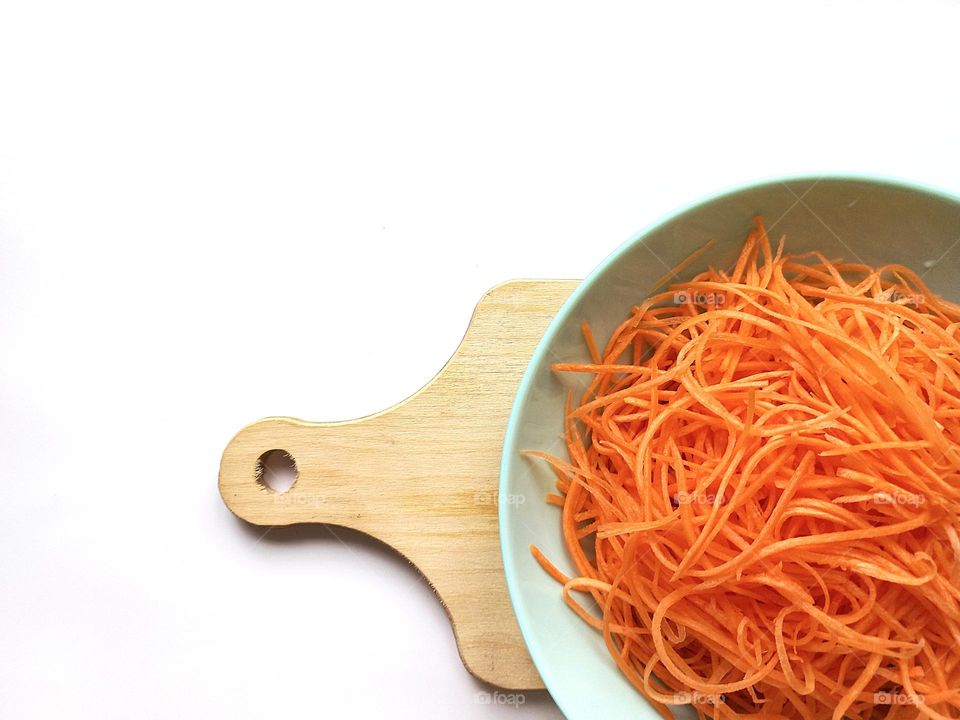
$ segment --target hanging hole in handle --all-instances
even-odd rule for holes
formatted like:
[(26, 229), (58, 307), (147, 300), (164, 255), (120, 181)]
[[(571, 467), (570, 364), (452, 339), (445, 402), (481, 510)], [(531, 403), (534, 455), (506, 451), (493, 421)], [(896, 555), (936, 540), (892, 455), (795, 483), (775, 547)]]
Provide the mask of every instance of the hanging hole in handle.
[(285, 493), (293, 486), (298, 477), (298, 469), (294, 459), (287, 451), (280, 449), (272, 449), (260, 455), (256, 463), (255, 474), (256, 481), (267, 490), (278, 493)]

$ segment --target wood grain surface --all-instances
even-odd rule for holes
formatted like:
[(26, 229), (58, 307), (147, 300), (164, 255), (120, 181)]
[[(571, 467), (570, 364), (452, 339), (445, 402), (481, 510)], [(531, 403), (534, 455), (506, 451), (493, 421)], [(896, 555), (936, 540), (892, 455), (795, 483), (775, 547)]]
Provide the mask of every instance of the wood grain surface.
[[(267, 418), (241, 429), (225, 449), (220, 466), (219, 489), (226, 505), (239, 517), (258, 526), (276, 526), (303, 523), (325, 523), (356, 529), (383, 541), (412, 562), (429, 581), (449, 615), (463, 663), (477, 678), (506, 689), (538, 689), (544, 686), (526, 650), (507, 594), (499, 544), (497, 505), (500, 455), (508, 416), (522, 373), (546, 327), (579, 281), (516, 280), (495, 287), (480, 300), (462, 342), (446, 366), (421, 390), (393, 407), (365, 418), (340, 422), (308, 422), (286, 417)], [(279, 494), (256, 479), (259, 457), (274, 448), (287, 452), (296, 462), (297, 480), (289, 490)]]

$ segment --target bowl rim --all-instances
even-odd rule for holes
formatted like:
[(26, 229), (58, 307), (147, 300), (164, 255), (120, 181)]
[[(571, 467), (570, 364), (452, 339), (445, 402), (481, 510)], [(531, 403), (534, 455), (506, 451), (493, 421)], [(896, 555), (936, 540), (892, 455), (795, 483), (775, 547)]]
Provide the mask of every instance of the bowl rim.
[[(565, 301), (551, 321), (537, 345), (521, 378), (508, 419), (503, 442), (499, 473), (498, 491), (501, 496), (505, 493), (509, 469), (508, 459), (516, 452), (517, 430), (521, 408), (526, 404), (533, 380), (533, 369), (538, 366), (552, 344), (561, 326), (565, 324), (580, 299), (605, 271), (620, 260), (630, 249), (656, 231), (692, 210), (727, 196), (771, 185), (825, 180), (868, 183), (923, 193), (960, 204), (960, 193), (937, 186), (906, 178), (872, 173), (823, 172), (771, 176), (730, 186), (702, 196), (658, 217), (619, 245), (588, 274)], [(506, 503), (498, 503), (498, 517), (501, 551), (507, 588), (515, 616), (529, 654), (546, 688), (564, 716), (568, 717), (568, 698), (573, 691), (555, 680), (547, 655), (532, 632), (529, 612), (520, 593), (517, 569), (506, 549), (514, 542)]]

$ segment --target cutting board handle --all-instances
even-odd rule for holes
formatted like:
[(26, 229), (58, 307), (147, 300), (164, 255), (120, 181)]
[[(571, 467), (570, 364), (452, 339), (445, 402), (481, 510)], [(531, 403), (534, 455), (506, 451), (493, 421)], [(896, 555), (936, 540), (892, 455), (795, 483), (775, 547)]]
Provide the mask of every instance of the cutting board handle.
[[(463, 663), (478, 678), (507, 689), (535, 689), (544, 687), (523, 644), (507, 593), (500, 554), (497, 503), (500, 453), (507, 420), (520, 378), (547, 325), (578, 281), (509, 281), (490, 290), (477, 306), (464, 339), (448, 363), (428, 385), (404, 401), (380, 413), (351, 421), (319, 423), (284, 417), (267, 418), (241, 429), (225, 449), (220, 466), (220, 491), (226, 505), (239, 517), (256, 525), (275, 526), (302, 523), (327, 523), (360, 530), (390, 545), (417, 566), (439, 596), (449, 614)], [(296, 464), (297, 479), (285, 493), (272, 490), (256, 477), (259, 459), (270, 450), (285, 450)]]
[[(375, 437), (386, 423), (366, 418), (330, 423), (309, 423), (287, 417), (272, 417), (255, 422), (239, 431), (225, 450), (221, 464), (221, 490), (227, 506), (241, 518), (258, 525), (276, 526), (300, 523), (321, 523), (341, 525), (379, 536), (378, 529), (366, 521), (382, 522), (384, 514), (392, 511), (406, 513), (417, 508), (392, 506), (389, 486), (394, 476), (389, 455)], [(277, 450), (285, 452), (293, 461), (297, 479), (287, 491), (274, 491), (262, 479), (264, 455)], [(373, 418), (393, 412), (391, 408)]]

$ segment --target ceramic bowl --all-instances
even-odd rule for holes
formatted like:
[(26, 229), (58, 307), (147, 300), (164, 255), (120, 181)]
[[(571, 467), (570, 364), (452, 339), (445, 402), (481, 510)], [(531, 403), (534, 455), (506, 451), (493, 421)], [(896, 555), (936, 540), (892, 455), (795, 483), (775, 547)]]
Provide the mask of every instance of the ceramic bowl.
[(500, 503), (500, 533), (507, 583), (518, 622), (532, 657), (549, 691), (565, 715), (573, 720), (592, 718), (659, 718), (656, 712), (616, 668), (599, 634), (576, 617), (561, 600), (561, 587), (541, 569), (528, 550), (531, 543), (538, 544), (562, 571), (572, 572), (572, 565), (561, 541), (559, 509), (542, 501), (553, 488), (553, 474), (544, 464), (521, 457), (521, 450), (534, 449), (566, 456), (561, 438), (564, 398), (576, 380), (553, 373), (549, 366), (555, 361), (588, 361), (579, 326), (585, 319), (601, 344), (657, 280), (710, 239), (717, 241), (713, 248), (679, 276), (685, 281), (711, 264), (724, 268), (734, 260), (756, 214), (762, 215), (774, 242), (785, 233), (790, 254), (820, 249), (826, 256), (877, 265), (902, 262), (920, 274), (931, 290), (957, 302), (960, 273), (960, 199), (940, 190), (878, 177), (788, 177), (733, 189), (686, 206), (641, 231), (609, 256), (571, 295), (544, 335), (521, 382), (507, 427), (500, 475), (500, 496), (524, 497), (524, 503)]

